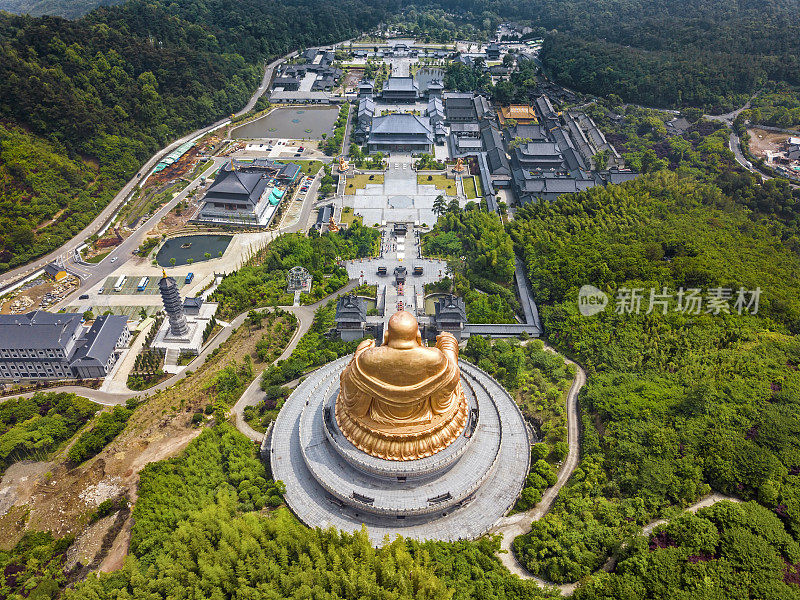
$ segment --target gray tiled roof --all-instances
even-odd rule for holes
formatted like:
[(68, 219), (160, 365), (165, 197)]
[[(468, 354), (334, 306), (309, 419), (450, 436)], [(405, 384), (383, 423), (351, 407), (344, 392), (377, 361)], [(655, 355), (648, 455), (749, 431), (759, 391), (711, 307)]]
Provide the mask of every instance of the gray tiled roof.
[(389, 77), (386, 82), (383, 88), (383, 92), (391, 91), (394, 92), (417, 92), (418, 86), (412, 77)]
[(364, 299), (353, 295), (340, 297), (337, 303), (335, 319), (337, 323), (347, 322), (351, 323), (356, 322), (362, 323), (366, 321), (366, 305)]
[(480, 132), (480, 127), (478, 123), (474, 122), (468, 122), (464, 123), (455, 123), (451, 125), (451, 133), (476, 133)]
[(465, 137), (457, 138), (457, 145), (459, 149), (464, 150), (469, 150), (480, 151), (482, 148), (482, 143), (480, 139), (476, 138)]
[(328, 204), (323, 206), (318, 209), (316, 224), (316, 226), (320, 227), (327, 224), (333, 214), (333, 209), (332, 205)]
[(79, 335), (82, 321), (82, 315), (77, 313), (51, 313), (44, 311), (34, 311), (23, 315), (0, 315), (0, 348), (7, 349), (33, 349), (64, 348), (70, 339)]
[(540, 125), (535, 125), (517, 125), (514, 127), (508, 128), (508, 138), (513, 139), (517, 137), (524, 139), (530, 139), (533, 141), (543, 141), (547, 138), (545, 129)]
[(496, 147), (487, 151), (487, 159), (490, 171), (494, 175), (511, 175), (511, 170), (508, 159), (500, 147)]
[(435, 321), (438, 323), (442, 321), (458, 321), (464, 324), (467, 320), (464, 299), (454, 295), (447, 295), (435, 303)]
[(84, 366), (90, 364), (105, 365), (113, 352), (124, 330), (127, 326), (127, 317), (115, 315), (104, 315), (97, 318), (85, 336), (85, 343), (76, 350), (72, 362), (74, 366)]
[(444, 99), (446, 108), (463, 108), (474, 109), (473, 97), (473, 93), (453, 92), (445, 93)]
[(519, 146), (520, 153), (524, 156), (543, 157), (555, 157), (560, 155), (560, 150), (557, 144), (553, 142), (530, 142)]
[(446, 109), (446, 114), (448, 119), (451, 120), (455, 119), (460, 120), (476, 120), (477, 116), (473, 108), (461, 108), (459, 107), (453, 108), (447, 104)]
[(481, 134), (485, 150), (488, 151), (494, 148), (503, 148), (502, 139), (498, 130), (488, 121), (483, 121), (480, 126)]
[(232, 169), (230, 162), (225, 168), (221, 169), (205, 196), (205, 201), (235, 202), (256, 205), (268, 184), (268, 180), (263, 174), (256, 172), (246, 172), (240, 169)]
[(401, 135), (410, 136), (431, 135), (431, 128), (428, 123), (417, 115), (405, 114), (390, 114), (385, 116), (379, 117), (373, 119), (372, 130), (372, 135)]

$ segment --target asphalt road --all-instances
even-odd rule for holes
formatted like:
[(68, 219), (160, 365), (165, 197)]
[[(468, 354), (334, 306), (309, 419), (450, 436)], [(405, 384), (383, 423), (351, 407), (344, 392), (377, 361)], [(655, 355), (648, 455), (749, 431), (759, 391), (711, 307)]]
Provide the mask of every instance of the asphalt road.
[[(66, 259), (72, 256), (85, 240), (102, 229), (117, 212), (138, 184), (146, 178), (161, 159), (180, 145), (214, 130), (230, 122), (230, 116), (206, 127), (192, 132), (173, 142), (148, 160), (129, 182), (125, 184), (112, 200), (89, 225), (61, 247), (41, 258), (2, 274), (1, 286), (7, 285), (35, 272), (47, 264), (59, 258)], [(272, 62), (266, 66), (263, 78), (259, 87), (252, 96), (245, 107), (233, 116), (238, 116), (249, 112), (267, 89), (275, 68), (283, 61), (296, 55), (296, 51)]]
[[(82, 280), (78, 289), (63, 299), (59, 306), (68, 306), (77, 300), (78, 296), (109, 276), (130, 258), (133, 251), (137, 249), (150, 230), (168, 213), (192, 191), (200, 185), (201, 174), (175, 197), (164, 205), (120, 244), (113, 249), (101, 262), (96, 264), (78, 263), (77, 269), (74, 269), (75, 263), (69, 265), (70, 269), (77, 270), (87, 274)], [(210, 173), (227, 161), (228, 157), (218, 157), (213, 159), (213, 164), (202, 173)]]

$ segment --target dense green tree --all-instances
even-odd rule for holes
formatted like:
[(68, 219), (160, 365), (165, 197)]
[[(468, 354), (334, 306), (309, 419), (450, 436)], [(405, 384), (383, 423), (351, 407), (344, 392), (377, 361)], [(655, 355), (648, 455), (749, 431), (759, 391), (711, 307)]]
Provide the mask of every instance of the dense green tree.
[(30, 398), (20, 398), (7, 400), (0, 403), (0, 474), (14, 462), (28, 458), (44, 460), (63, 443), (70, 438), (99, 410), (100, 406), (82, 397), (66, 393), (36, 393)]
[[(764, 221), (730, 200), (717, 185), (663, 171), (620, 186), (593, 190), (519, 210), (510, 232), (525, 258), (535, 296), (543, 300), (542, 314), (550, 341), (576, 357), (590, 375), (580, 402), (584, 412), (582, 461), (552, 512), (514, 543), (515, 552), (531, 570), (552, 581), (573, 581), (596, 571), (639, 527), (673, 506), (686, 506), (712, 490), (758, 501), (781, 518), (791, 536), (800, 534), (799, 448), (793, 432), (800, 430), (800, 377), (795, 367), (800, 361), (800, 306), (792, 288), (800, 257), (783, 246), (779, 221)], [(763, 593), (788, 596), (768, 542), (738, 531), (727, 532), (727, 555), (739, 561), (736, 568), (763, 582), (746, 591), (731, 589), (721, 597), (759, 598)], [(697, 287), (705, 291), (719, 287), (732, 290), (727, 312), (681, 310), (674, 299), (649, 311), (650, 289), (674, 291)], [(679, 575), (681, 569), (693, 569), (687, 557), (704, 554), (680, 554), (659, 537), (667, 563), (653, 563), (653, 569), (670, 573), (668, 587), (636, 597), (679, 597), (675, 591), (692, 589)], [(577, 311), (578, 288), (591, 283), (609, 295), (609, 307), (591, 318)], [(596, 579), (610, 590), (638, 590), (649, 577), (637, 569), (632, 576)], [(763, 290), (757, 314), (736, 308), (736, 289)], [(620, 310), (620, 289), (640, 288), (643, 295), (640, 314)], [(717, 570), (706, 573), (716, 585), (729, 586), (741, 576)], [(714, 179), (713, 168), (704, 173)]]

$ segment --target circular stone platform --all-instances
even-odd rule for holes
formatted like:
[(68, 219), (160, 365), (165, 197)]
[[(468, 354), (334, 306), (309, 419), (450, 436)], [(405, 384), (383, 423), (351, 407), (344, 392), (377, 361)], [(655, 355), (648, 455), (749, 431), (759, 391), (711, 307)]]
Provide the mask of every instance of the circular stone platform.
[(418, 539), (458, 540), (475, 538), (487, 532), (513, 505), (522, 488), (529, 469), (530, 447), (526, 426), (516, 403), (493, 378), (473, 365), (460, 361), (462, 382), (470, 409), (470, 419), (464, 431), (448, 448), (430, 457), (411, 461), (389, 461), (374, 457), (355, 448), (340, 432), (333, 411), (339, 388), (339, 375), (351, 358), (347, 356), (318, 369), (299, 385), (284, 404), (273, 427), (270, 443), (272, 475), (286, 485), (285, 502), (308, 526), (333, 527), (353, 532), (366, 524), (372, 542), (381, 543), (387, 535), (399, 534)]

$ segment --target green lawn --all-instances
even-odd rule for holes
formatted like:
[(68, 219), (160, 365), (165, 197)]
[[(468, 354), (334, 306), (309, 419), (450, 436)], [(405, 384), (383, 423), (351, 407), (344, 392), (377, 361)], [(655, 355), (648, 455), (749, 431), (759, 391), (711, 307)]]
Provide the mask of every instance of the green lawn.
[(345, 189), (345, 194), (351, 195), (358, 189), (364, 189), (367, 184), (384, 184), (384, 174), (378, 174), (369, 175), (365, 174), (357, 174), (352, 177), (348, 177)]
[(354, 218), (354, 212), (352, 207), (343, 207), (342, 213), (340, 218), (341, 224), (349, 226), (352, 225)]
[(471, 177), (469, 177), (462, 180), (465, 195), (467, 199), (473, 199), (477, 198), (477, 194), (474, 179)]
[(322, 168), (323, 164), (321, 161), (313, 160), (292, 161), (290, 160), (280, 160), (276, 162), (283, 164), (296, 164), (301, 167), (301, 171), (303, 175), (314, 176)]
[(448, 196), (456, 196), (456, 188), (455, 181), (450, 179), (443, 175), (417, 175), (417, 181), (419, 185), (435, 185), (435, 187), (444, 191)]
[(108, 251), (89, 258), (85, 258), (84, 261), (90, 263), (96, 264), (100, 262), (109, 254), (110, 254), (111, 250)]

